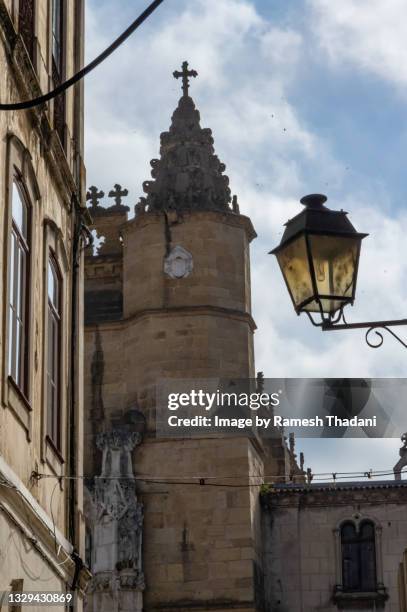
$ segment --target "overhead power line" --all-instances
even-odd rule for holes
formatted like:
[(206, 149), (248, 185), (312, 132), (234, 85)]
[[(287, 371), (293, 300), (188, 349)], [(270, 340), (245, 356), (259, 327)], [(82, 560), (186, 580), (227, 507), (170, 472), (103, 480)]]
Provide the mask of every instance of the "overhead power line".
[(161, 5), (164, 0), (154, 0), (145, 10), (115, 41), (90, 63), (64, 82), (48, 93), (37, 97), (31, 100), (15, 103), (0, 104), (0, 109), (5, 111), (29, 109), (42, 104), (54, 98), (72, 86), (83, 78), (93, 70), (100, 64), (125, 42), (130, 35)]
[[(33, 472), (32, 477), (37, 480), (45, 478), (54, 478), (67, 480), (71, 479), (78, 480), (93, 481), (128, 480), (142, 482), (146, 484), (153, 484), (185, 486), (191, 485), (227, 488), (242, 488), (259, 487), (263, 484), (267, 485), (283, 481), (282, 485), (288, 482), (285, 475), (250, 475), (216, 476), (204, 475), (186, 476), (184, 480), (181, 476), (167, 476), (137, 474), (136, 476), (120, 477), (88, 476), (90, 475), (74, 476), (57, 476), (52, 474), (48, 474)], [(393, 470), (370, 470), (362, 472), (329, 472), (312, 474), (312, 483), (319, 482), (321, 483), (334, 484), (339, 481), (346, 481), (350, 478), (371, 480), (395, 475)], [(251, 479), (259, 479), (264, 482), (237, 483), (226, 483), (225, 480), (240, 479), (245, 477)], [(301, 474), (293, 473), (288, 481), (295, 484), (295, 478), (301, 477)], [(303, 474), (305, 479), (307, 474)]]

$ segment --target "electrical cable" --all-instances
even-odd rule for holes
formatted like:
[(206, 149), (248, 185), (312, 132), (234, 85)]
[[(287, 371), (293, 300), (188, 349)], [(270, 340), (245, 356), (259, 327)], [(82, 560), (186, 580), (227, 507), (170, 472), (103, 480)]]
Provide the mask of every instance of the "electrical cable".
[[(233, 488), (259, 487), (263, 484), (273, 484), (269, 481), (282, 480), (287, 481), (287, 477), (280, 475), (250, 475), (245, 477), (250, 479), (255, 478), (261, 478), (265, 483), (251, 483), (239, 484), (207, 482), (211, 480), (226, 480), (234, 478), (244, 478), (244, 475), (213, 477), (215, 476), (189, 476), (183, 481), (178, 474), (174, 479), (168, 476), (161, 477), (157, 476), (136, 475), (131, 477), (114, 477), (92, 476), (63, 476), (62, 479), (89, 480), (126, 480), (139, 481), (147, 484), (184, 485), (207, 486)], [(364, 478), (369, 480), (395, 474), (393, 470), (373, 470), (362, 472), (331, 472), (312, 474), (312, 482), (325, 482), (328, 484), (334, 484), (339, 480), (345, 481), (351, 476), (355, 478)], [(43, 478), (55, 478), (58, 477), (51, 474), (44, 474), (36, 473), (34, 477), (39, 480)], [(306, 477), (306, 474), (291, 474), (291, 484), (296, 484), (292, 481), (296, 477)], [(329, 476), (334, 482), (330, 483), (325, 476)], [(308, 482), (299, 484), (312, 484)]]
[(64, 82), (48, 93), (37, 97), (31, 100), (15, 103), (8, 103), (4, 104), (0, 103), (0, 109), (5, 111), (16, 110), (29, 109), (42, 104), (54, 98), (66, 90), (79, 81), (92, 71), (124, 43), (127, 38), (158, 8), (164, 0), (154, 0), (124, 32), (107, 48), (90, 63)]

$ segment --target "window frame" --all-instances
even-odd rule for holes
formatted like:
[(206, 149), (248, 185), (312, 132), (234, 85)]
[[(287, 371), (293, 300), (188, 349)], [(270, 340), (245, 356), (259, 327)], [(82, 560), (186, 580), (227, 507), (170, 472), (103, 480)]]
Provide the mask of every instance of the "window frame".
[[(16, 6), (18, 30), (23, 41), (34, 69), (36, 69), (37, 51), (37, 12), (38, 14), (37, 0), (30, 0), (31, 6), (30, 5), (31, 13), (31, 24), (26, 20), (27, 14), (23, 13), (22, 6), (25, 0), (17, 0), (17, 6)], [(31, 26), (32, 31), (30, 33), (28, 37), (24, 32), (24, 26)]]
[[(47, 399), (46, 409), (47, 413), (47, 438), (54, 447), (57, 452), (61, 453), (62, 437), (62, 412), (61, 408), (62, 392), (61, 386), (62, 382), (62, 360), (61, 355), (63, 334), (62, 336), (63, 314), (63, 279), (56, 255), (51, 247), (48, 254), (47, 269), (47, 334), (46, 355), (45, 359), (46, 365), (47, 389), (46, 387)], [(57, 309), (50, 299), (49, 290), (49, 267), (53, 268), (52, 272), (58, 283), (57, 294)], [(52, 359), (56, 377), (55, 388), (55, 399), (54, 403), (50, 404), (50, 387), (54, 385), (50, 375), (50, 353), (51, 341), (53, 345)], [(57, 333), (53, 343), (50, 337), (51, 329), (50, 318), (57, 328)]]
[[(382, 544), (382, 528), (378, 520), (371, 516), (358, 512), (351, 516), (347, 515), (338, 522), (336, 527), (333, 531), (335, 541), (336, 569), (336, 583), (334, 587), (333, 600), (340, 608), (347, 606), (349, 602), (384, 602), (388, 597), (387, 591), (383, 581)], [(375, 573), (376, 585), (374, 591), (359, 591), (346, 589), (344, 584), (343, 565), (342, 536), (342, 528), (347, 524), (353, 524), (357, 533), (364, 523), (371, 523), (373, 528), (375, 547)]]
[[(21, 176), (16, 167), (14, 167), (10, 198), (11, 216), (11, 228), (9, 234), (9, 255), (7, 269), (8, 276), (7, 283), (7, 292), (8, 296), (7, 305), (8, 327), (7, 348), (7, 369), (8, 377), (27, 401), (29, 397), (29, 375), (28, 370), (29, 366), (30, 338), (30, 330), (29, 319), (31, 300), (30, 284), (32, 269), (31, 251), (32, 241), (31, 231), (32, 225), (32, 206)], [(26, 237), (20, 229), (13, 216), (13, 202), (14, 186), (17, 191), (21, 202), (26, 210)], [(11, 286), (14, 294), (21, 282), (20, 299), (23, 305), (21, 316), (20, 338), (16, 340), (18, 334), (15, 328), (19, 323), (19, 312), (12, 317), (11, 311), (15, 312), (16, 308), (15, 301), (18, 297), (11, 294)], [(18, 271), (19, 265), (15, 260), (20, 258), (20, 253), (23, 253), (23, 270), (20, 275)], [(14, 364), (10, 369), (10, 358)], [(15, 354), (16, 350), (20, 353), (16, 358)], [(12, 371), (15, 365), (16, 371)]]
[[(345, 521), (341, 527), (341, 546), (342, 568), (342, 586), (343, 592), (351, 593), (372, 592), (377, 590), (377, 572), (376, 547), (375, 526), (373, 522), (367, 519), (363, 519), (358, 525), (353, 521)], [(371, 526), (372, 534), (367, 541), (373, 546), (372, 556), (371, 560), (374, 566), (373, 573), (374, 584), (368, 586), (370, 588), (364, 588), (364, 582), (367, 581), (364, 573), (365, 569), (362, 556), (362, 545), (364, 542), (362, 530), (366, 526)], [(353, 546), (352, 556), (356, 557), (357, 575), (357, 586), (352, 587), (350, 583), (352, 582), (351, 577), (347, 575), (345, 568), (346, 559), (345, 546)], [(353, 530), (353, 537), (345, 536), (344, 529), (350, 526)]]
[[(68, 336), (70, 327), (68, 302), (70, 277), (69, 272), (70, 267), (69, 260), (65, 247), (62, 233), (54, 221), (47, 216), (44, 220), (43, 275), (43, 327), (44, 331), (42, 340), (43, 344), (43, 406), (41, 458), (57, 476), (63, 475), (67, 449), (68, 421), (68, 389), (69, 385), (67, 365), (69, 361), (69, 340)], [(55, 440), (49, 431), (49, 420), (48, 356), (49, 334), (48, 321), (49, 317), (48, 278), (48, 265), (51, 258), (59, 275), (60, 285), (60, 340), (59, 363), (59, 440)]]
[[(54, 67), (58, 73), (59, 77), (62, 78), (63, 66), (64, 35), (64, 17), (65, 9), (63, 0), (50, 0), (51, 22), (51, 55)], [(54, 34), (55, 31), (54, 26), (55, 16), (54, 7), (57, 2), (59, 6), (59, 40), (57, 40)], [(58, 57), (55, 56), (54, 51), (55, 45), (54, 44), (56, 39), (58, 43)]]
[[(50, 30), (49, 43), (49, 74), (52, 80), (53, 87), (56, 87), (64, 81), (66, 72), (67, 11), (67, 0), (49, 0), (49, 19), (48, 21)], [(52, 106), (52, 117), (53, 127), (58, 136), (63, 149), (66, 153), (66, 105), (67, 97), (65, 91), (54, 98)], [(59, 58), (54, 57), (54, 2), (59, 2), (60, 9), (59, 28), (60, 26)]]
[[(31, 441), (32, 423), (32, 401), (34, 369), (34, 358), (33, 349), (34, 345), (33, 302), (35, 275), (34, 263), (36, 259), (36, 247), (34, 230), (38, 213), (38, 206), (41, 196), (36, 178), (29, 151), (18, 137), (9, 132), (7, 139), (6, 148), (5, 212), (5, 218), (3, 238), (3, 257), (5, 262), (3, 275), (4, 287), (4, 302), (7, 306), (3, 314), (2, 327), (2, 335), (4, 339), (2, 350), (3, 365), (2, 372), (2, 389), (1, 398), (3, 407), (11, 411), (25, 431), (28, 441)], [(12, 218), (12, 202), (13, 184), (16, 179), (30, 208), (30, 220), (27, 237), (30, 248), (26, 290), (27, 294), (26, 307), (26, 320), (27, 326), (25, 351), (26, 357), (26, 383), (24, 393), (9, 374), (9, 326), (10, 280), (11, 234), (13, 225)]]

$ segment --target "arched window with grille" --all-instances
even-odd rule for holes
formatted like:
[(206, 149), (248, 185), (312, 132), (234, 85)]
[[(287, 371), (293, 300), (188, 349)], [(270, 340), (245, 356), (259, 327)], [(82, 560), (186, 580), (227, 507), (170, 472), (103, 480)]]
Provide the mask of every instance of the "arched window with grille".
[(375, 526), (371, 520), (365, 520), (358, 525), (353, 522), (349, 521), (342, 525), (340, 534), (341, 542), (342, 566), (342, 587), (344, 592), (372, 592), (377, 590)]

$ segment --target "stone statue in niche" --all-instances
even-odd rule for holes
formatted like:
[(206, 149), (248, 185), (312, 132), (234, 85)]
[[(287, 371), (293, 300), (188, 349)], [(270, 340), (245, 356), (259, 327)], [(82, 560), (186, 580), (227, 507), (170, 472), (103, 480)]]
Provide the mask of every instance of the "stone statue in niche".
[(134, 612), (142, 612), (143, 606), (142, 592), (145, 588), (142, 557), (143, 515), (143, 505), (138, 499), (132, 460), (132, 452), (141, 442), (141, 433), (126, 425), (121, 428), (113, 429), (99, 434), (96, 438), (96, 446), (102, 453), (102, 467), (100, 475), (96, 479), (92, 490), (87, 491), (87, 516), (88, 528), (91, 533), (91, 543), (90, 558), (93, 577), (88, 590), (89, 609), (104, 612), (111, 612), (111, 600), (117, 601), (120, 610), (130, 609)]
[(177, 279), (189, 277), (193, 269), (193, 258), (190, 252), (178, 245), (173, 247), (169, 254), (164, 261), (164, 271), (170, 278)]

